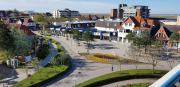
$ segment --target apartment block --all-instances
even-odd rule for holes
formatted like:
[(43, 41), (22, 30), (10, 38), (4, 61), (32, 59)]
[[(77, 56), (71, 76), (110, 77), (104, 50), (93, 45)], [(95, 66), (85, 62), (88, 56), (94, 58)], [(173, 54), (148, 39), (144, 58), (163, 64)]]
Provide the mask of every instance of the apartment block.
[(148, 6), (138, 5), (133, 6), (129, 6), (126, 4), (120, 4), (118, 10), (118, 17), (122, 19), (122, 18), (125, 19), (131, 16), (140, 16), (144, 18), (145, 19), (149, 18), (150, 8), (149, 10)]
[(61, 10), (57, 10), (53, 12), (53, 17), (56, 18), (64, 17), (67, 18), (73, 18), (81, 16), (80, 15), (79, 11), (75, 11), (65, 8), (67, 9)]

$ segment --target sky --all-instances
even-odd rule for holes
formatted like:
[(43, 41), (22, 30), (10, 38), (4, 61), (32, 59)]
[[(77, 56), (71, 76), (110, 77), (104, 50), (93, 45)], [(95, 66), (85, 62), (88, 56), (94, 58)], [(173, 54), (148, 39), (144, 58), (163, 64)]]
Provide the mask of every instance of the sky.
[(67, 8), (80, 11), (80, 13), (110, 13), (111, 9), (114, 8), (118, 8), (118, 5), (121, 3), (125, 3), (129, 5), (148, 5), (151, 10), (150, 12), (153, 14), (180, 14), (180, 0), (0, 0), (0, 10), (4, 10), (15, 9), (15, 8), (22, 11), (31, 10), (38, 12), (51, 12), (58, 9), (62, 9)]

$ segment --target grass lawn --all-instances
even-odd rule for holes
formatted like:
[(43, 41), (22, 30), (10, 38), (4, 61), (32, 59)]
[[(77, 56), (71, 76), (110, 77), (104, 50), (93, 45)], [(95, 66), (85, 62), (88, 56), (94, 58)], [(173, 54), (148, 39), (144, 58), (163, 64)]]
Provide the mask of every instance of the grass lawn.
[(6, 51), (0, 50), (0, 61), (2, 61), (8, 59), (8, 52)]
[(131, 70), (119, 71), (104, 75), (94, 78), (84, 82), (77, 85), (75, 86), (78, 87), (94, 87), (98, 85), (99, 86), (104, 85), (102, 84), (110, 82), (112, 83), (116, 81), (114, 81), (115, 79), (118, 80), (116, 79), (121, 80), (125, 80), (129, 77), (133, 77), (132, 78), (136, 76), (140, 76), (142, 78), (141, 76), (152, 75), (156, 75), (161, 77), (162, 76), (167, 72), (165, 71), (159, 70), (155, 70), (155, 73), (153, 73), (153, 71), (149, 69), (140, 69), (136, 70)]
[(82, 56), (84, 56), (89, 60), (90, 60), (94, 62), (101, 63), (115, 63), (119, 64), (119, 62), (122, 64), (129, 64), (142, 63), (142, 62), (137, 61), (129, 59), (127, 59), (117, 56), (115, 56), (111, 54), (104, 54), (98, 53), (92, 54), (82, 53), (78, 53)]
[(51, 66), (43, 68), (38, 71), (30, 77), (26, 79), (25, 79), (11, 87), (28, 87), (32, 85), (40, 82), (44, 80), (46, 80), (54, 76), (55, 76), (60, 73), (64, 71), (69, 67), (67, 66), (63, 66), (65, 65), (61, 66)]
[(152, 84), (150, 83), (140, 83), (136, 84), (131, 84), (123, 86), (120, 87), (148, 87)]

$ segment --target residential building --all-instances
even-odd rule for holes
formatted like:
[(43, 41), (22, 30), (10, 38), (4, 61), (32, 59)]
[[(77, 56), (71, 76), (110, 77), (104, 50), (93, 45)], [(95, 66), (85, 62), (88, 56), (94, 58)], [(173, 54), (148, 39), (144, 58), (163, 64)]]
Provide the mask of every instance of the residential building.
[(129, 6), (126, 4), (120, 4), (119, 6), (118, 13), (118, 17), (122, 19), (123, 17), (125, 19), (131, 16), (140, 16), (145, 19), (149, 18), (150, 8), (149, 10), (148, 6), (138, 5), (133, 6)]
[(32, 19), (28, 18), (23, 18), (25, 19), (19, 19), (17, 22), (17, 24), (24, 25), (30, 29), (31, 30), (36, 30), (37, 29), (37, 25)]
[(53, 17), (56, 18), (64, 17), (69, 18), (75, 18), (80, 16), (80, 15), (79, 11), (75, 11), (65, 8), (67, 9), (61, 10), (57, 10), (53, 12)]
[(170, 38), (173, 33), (176, 32), (180, 34), (180, 25), (163, 25), (165, 26), (161, 26), (154, 28), (151, 29), (151, 38), (154, 39), (158, 40), (159, 41), (166, 46), (173, 48), (177, 48), (177, 45), (179, 49), (180, 47), (180, 42), (178, 46), (176, 41), (171, 41)]
[(147, 30), (149, 30), (149, 32), (152, 28), (160, 25), (161, 24), (157, 21), (149, 19), (145, 19), (140, 16), (136, 16), (134, 17), (130, 17), (125, 20), (122, 25), (122, 27), (123, 28), (119, 29), (118, 34), (118, 40), (124, 42), (128, 42), (126, 38), (126, 35), (131, 32), (134, 32), (138, 35), (140, 35), (142, 31)]

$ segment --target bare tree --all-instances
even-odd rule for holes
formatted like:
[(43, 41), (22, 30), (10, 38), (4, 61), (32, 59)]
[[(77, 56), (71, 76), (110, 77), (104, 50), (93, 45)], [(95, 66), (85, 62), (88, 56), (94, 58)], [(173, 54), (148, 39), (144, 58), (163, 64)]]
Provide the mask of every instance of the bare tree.
[(158, 57), (160, 57), (156, 49), (151, 49), (149, 52), (149, 57), (147, 57), (148, 62), (152, 65), (153, 74), (154, 72), (155, 68), (159, 62), (158, 59)]
[[(138, 50), (135, 46), (131, 45), (129, 48), (129, 56), (134, 60), (137, 62), (138, 60), (138, 56), (139, 52), (136, 50)], [(137, 70), (138, 67), (138, 64), (136, 63), (134, 63)]]

